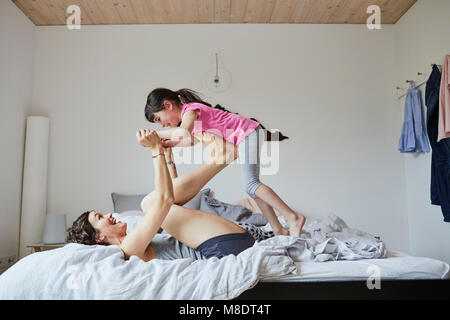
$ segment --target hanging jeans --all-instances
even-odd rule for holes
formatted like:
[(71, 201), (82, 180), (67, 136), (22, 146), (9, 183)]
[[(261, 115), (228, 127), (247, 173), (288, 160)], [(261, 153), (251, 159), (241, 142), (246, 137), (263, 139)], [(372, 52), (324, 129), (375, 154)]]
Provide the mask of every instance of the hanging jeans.
[(432, 150), (431, 163), (431, 182), (430, 189), (431, 203), (434, 205), (440, 205), (444, 218), (444, 222), (450, 222), (450, 138), (443, 139), (437, 142), (438, 132), (439, 110), (439, 101), (441, 77), (441, 73), (437, 66), (434, 64), (432, 72), (426, 84), (425, 100), (427, 109), (427, 131)]
[(402, 130), (398, 145), (398, 150), (402, 153), (425, 152), (430, 152), (430, 147), (427, 135), (425, 128), (425, 124), (423, 116), (423, 109), (422, 105), (421, 94), (419, 90), (414, 88), (414, 82), (410, 81), (410, 87), (407, 92), (404, 110), (404, 121), (402, 126)]

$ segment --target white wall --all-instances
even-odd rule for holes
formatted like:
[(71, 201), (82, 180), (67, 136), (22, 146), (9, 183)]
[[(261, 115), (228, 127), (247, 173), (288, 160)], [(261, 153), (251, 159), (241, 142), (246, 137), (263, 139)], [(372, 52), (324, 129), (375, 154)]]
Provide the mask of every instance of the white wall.
[[(292, 139), (281, 143), (281, 167), (277, 176), (262, 177), (263, 181), (274, 188), (289, 205), (309, 216), (321, 217), (333, 212), (343, 217), (350, 225), (382, 236), (391, 248), (450, 262), (449, 225), (443, 222), (440, 207), (429, 205), (430, 154), (401, 155), (396, 149), (402, 120), (404, 99), (393, 99), (394, 86), (415, 77), (417, 71), (430, 72), (430, 62), (442, 64), (444, 55), (450, 53), (448, 41), (450, 3), (446, 0), (419, 1), (394, 25), (371, 31), (359, 25), (199, 25), (83, 26), (81, 31), (70, 31), (61, 27), (35, 27), (11, 1), (0, 1), (0, 87), (2, 164), (1, 169), (1, 193), (0, 256), (17, 254), (18, 242), (25, 120), (33, 101), (33, 114), (49, 116), (51, 121), (48, 211), (66, 213), (70, 222), (86, 209), (112, 210), (109, 192), (142, 193), (152, 189), (153, 182), (149, 156), (135, 144), (134, 131), (142, 127), (157, 128), (145, 121), (143, 111), (146, 96), (153, 87), (164, 86), (174, 89), (188, 87), (202, 92), (208, 102), (221, 104), (244, 115), (254, 116), (269, 128), (279, 128)], [(209, 93), (203, 84), (203, 75), (211, 66), (215, 52), (219, 52), (233, 78), (231, 90), (221, 94)], [(240, 172), (234, 164), (209, 183), (219, 199), (230, 202), (245, 196), (240, 187)], [(180, 165), (179, 172), (184, 173), (198, 166)]]
[(0, 196), (1, 209), (0, 214), (0, 257), (16, 255), (18, 251), (18, 243), (20, 226), (22, 170), (25, 127), (25, 119), (31, 109), (31, 103), (33, 63), (35, 43), (35, 25), (10, 1), (0, 1), (0, 105), (1, 109), (0, 126), (0, 139), (1, 155), (0, 178), (1, 189)]
[[(144, 120), (143, 111), (147, 94), (155, 87), (164, 86), (175, 90), (185, 87), (200, 91), (211, 104), (219, 103), (240, 114), (255, 117), (267, 127), (280, 129), (291, 138), (280, 145), (281, 165), (277, 176), (263, 176), (262, 181), (269, 185), (292, 207), (308, 216), (321, 217), (334, 213), (344, 218), (349, 225), (381, 236), (391, 249), (408, 251), (408, 217), (406, 204), (405, 171), (403, 158), (396, 149), (402, 114), (393, 95), (395, 72), (395, 26), (383, 26), (383, 30), (369, 30), (363, 25), (158, 25), (82, 26), (81, 30), (68, 30), (64, 27), (37, 27), (37, 37), (33, 94), (33, 112), (50, 117), (51, 124), (50, 141), (48, 207), (49, 213), (66, 213), (70, 222), (85, 210), (94, 208), (106, 212), (112, 210), (110, 192), (141, 193), (151, 191), (153, 185), (151, 160), (148, 153), (136, 144), (135, 131), (140, 128), (158, 128)], [(219, 199), (231, 202), (246, 196), (241, 188), (239, 167), (232, 165), (209, 183)], [(232, 86), (226, 93), (212, 94), (203, 86), (203, 77), (210, 67), (217, 51), (233, 78)], [(197, 165), (178, 165), (181, 174), (193, 169)]]
[[(407, 79), (416, 79), (417, 84), (423, 81), (417, 76), (417, 72), (423, 72), (429, 75), (431, 71), (431, 63), (442, 65), (446, 54), (450, 54), (450, 21), (449, 17), (450, 7), (450, 1), (444, 0), (425, 1), (420, 0), (399, 20), (395, 27), (396, 35), (396, 44), (397, 80), (399, 84)], [(408, 200), (409, 233), (411, 253), (415, 255), (426, 256), (435, 258), (450, 262), (450, 224), (443, 222), (443, 216), (440, 206), (430, 205), (430, 196), (431, 152), (405, 156), (405, 171)], [(398, 108), (403, 111), (405, 98), (398, 101)], [(425, 84), (421, 88), (424, 105), (425, 103)]]

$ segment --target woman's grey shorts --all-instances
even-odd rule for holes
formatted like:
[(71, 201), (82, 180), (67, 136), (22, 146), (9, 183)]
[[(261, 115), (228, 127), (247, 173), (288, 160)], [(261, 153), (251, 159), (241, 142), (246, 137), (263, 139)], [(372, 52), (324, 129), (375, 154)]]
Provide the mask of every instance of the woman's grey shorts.
[(256, 129), (241, 142), (238, 147), (238, 160), (241, 167), (241, 173), (242, 183), (247, 194), (253, 199), (257, 198), (255, 192), (260, 185), (262, 184), (259, 179), (260, 173), (260, 153), (261, 145), (264, 140), (265, 133), (260, 124)]
[(256, 240), (247, 232), (237, 233), (226, 234), (214, 237), (207, 240), (198, 246), (195, 250), (201, 253), (205, 258), (216, 257), (221, 258), (230, 254), (237, 255), (248, 248), (252, 247)]

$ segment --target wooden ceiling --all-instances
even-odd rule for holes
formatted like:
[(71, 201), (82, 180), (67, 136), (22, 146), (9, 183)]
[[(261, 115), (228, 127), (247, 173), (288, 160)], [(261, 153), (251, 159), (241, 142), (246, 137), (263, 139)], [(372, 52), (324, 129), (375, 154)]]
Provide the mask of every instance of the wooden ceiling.
[(248, 23), (335, 24), (365, 24), (370, 14), (366, 12), (369, 5), (378, 5), (381, 10), (381, 24), (395, 24), (398, 20), (417, 0), (12, 0), (36, 26), (65, 25), (68, 15), (65, 10), (71, 5), (78, 5), (81, 10), (81, 25), (129, 24), (199, 24)]

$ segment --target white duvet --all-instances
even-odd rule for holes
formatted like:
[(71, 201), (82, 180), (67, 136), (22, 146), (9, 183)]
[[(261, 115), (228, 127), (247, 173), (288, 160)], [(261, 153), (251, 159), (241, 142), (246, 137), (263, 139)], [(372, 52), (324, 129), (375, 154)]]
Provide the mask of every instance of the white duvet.
[(237, 256), (230, 255), (221, 259), (213, 258), (206, 260), (181, 259), (169, 261), (156, 259), (146, 262), (134, 256), (125, 261), (122, 251), (116, 246), (90, 246), (78, 244), (69, 244), (61, 248), (32, 254), (22, 259), (0, 276), (0, 299), (172, 299), (231, 299), (257, 284), (258, 280), (296, 273), (296, 267), (292, 259), (287, 254), (283, 246), (256, 246), (248, 249)]
[(118, 246), (89, 246), (78, 244), (70, 244), (58, 249), (35, 253), (25, 257), (0, 276), (0, 299), (232, 299), (256, 285), (259, 280), (297, 274), (296, 262), (321, 262), (331, 260), (351, 260), (383, 258), (387, 252), (383, 242), (364, 232), (348, 228), (343, 220), (334, 215), (322, 220), (311, 219), (305, 224), (301, 239), (287, 236), (278, 236), (257, 243), (237, 256), (230, 255), (221, 259), (213, 258), (206, 260), (183, 259), (168, 261), (156, 259), (146, 262), (134, 256), (127, 260)]

